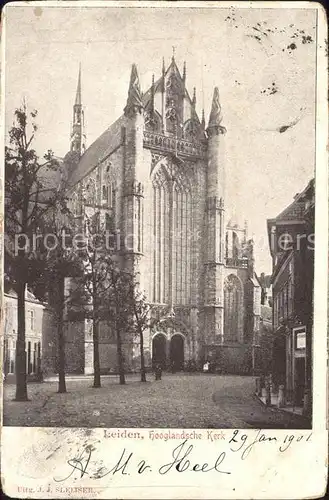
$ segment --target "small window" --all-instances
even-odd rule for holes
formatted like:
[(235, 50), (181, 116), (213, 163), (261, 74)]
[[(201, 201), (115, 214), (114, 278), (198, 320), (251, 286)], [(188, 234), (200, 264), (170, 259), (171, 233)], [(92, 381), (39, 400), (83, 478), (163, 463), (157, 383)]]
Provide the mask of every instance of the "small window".
[(33, 310), (31, 310), (30, 313), (30, 328), (33, 332), (35, 328), (35, 314)]
[(102, 198), (103, 202), (108, 202), (108, 189), (106, 185), (103, 185), (102, 190)]

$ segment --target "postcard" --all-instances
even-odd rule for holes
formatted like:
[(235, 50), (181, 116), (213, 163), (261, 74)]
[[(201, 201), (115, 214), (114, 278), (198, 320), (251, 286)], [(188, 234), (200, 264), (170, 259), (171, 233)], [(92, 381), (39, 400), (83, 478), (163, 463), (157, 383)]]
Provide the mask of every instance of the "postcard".
[(300, 2), (33, 1), (7, 3), (2, 12), (3, 243), (0, 250), (3, 264), (2, 301), (2, 482), (5, 493), (12, 498), (89, 499), (288, 499), (321, 497), (326, 490), (328, 458), (328, 328), (328, 49), (326, 13), (320, 3)]

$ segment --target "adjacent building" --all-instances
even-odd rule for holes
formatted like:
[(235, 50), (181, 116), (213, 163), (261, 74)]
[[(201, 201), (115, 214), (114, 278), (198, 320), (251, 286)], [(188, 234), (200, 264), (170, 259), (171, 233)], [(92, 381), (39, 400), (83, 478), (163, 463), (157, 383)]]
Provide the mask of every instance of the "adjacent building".
[(313, 178), (302, 192), (296, 195), (292, 203), (276, 217), (267, 221), (269, 241), (273, 265), (273, 270), (271, 279), (273, 296), (273, 331), (274, 335), (273, 358), (273, 380), (275, 384), (284, 384), (288, 401), (297, 405), (302, 405), (306, 408), (310, 409), (310, 404), (312, 381), (312, 347), (313, 325), (313, 293), (314, 271), (314, 205), (315, 195)]
[[(41, 374), (42, 344), (43, 318), (45, 306), (27, 289), (25, 297), (26, 351), (26, 372), (29, 380), (40, 378)], [(4, 374), (7, 381), (14, 380), (15, 376), (16, 351), (17, 331), (17, 295), (15, 291), (11, 290), (4, 293)]]
[[(250, 373), (252, 369), (252, 355), (255, 338), (259, 328), (261, 289), (254, 271), (253, 242), (248, 236), (246, 226), (241, 227), (230, 217), (231, 209), (225, 188), (225, 141), (226, 129), (222, 123), (223, 119), (218, 88), (214, 89), (211, 111), (207, 127), (203, 111), (199, 118), (196, 108), (196, 94), (190, 95), (186, 86), (186, 66), (180, 71), (173, 56), (168, 68), (164, 63), (159, 79), (153, 79), (149, 89), (142, 94), (136, 65), (132, 67), (127, 100), (123, 114), (86, 149), (80, 73), (73, 113), (73, 124), (70, 150), (64, 160), (64, 174), (70, 187), (70, 206), (81, 229), (85, 229), (86, 219), (96, 215), (110, 233), (115, 234), (116, 250), (125, 269), (140, 273), (141, 283), (152, 306), (152, 316), (157, 319), (157, 328), (146, 333), (144, 341), (147, 363), (160, 362), (163, 366), (178, 369), (193, 365), (201, 366), (207, 358), (218, 371), (237, 373)], [(86, 320), (66, 322), (67, 370), (79, 373), (87, 373), (93, 371), (93, 356), (91, 326)], [(115, 339), (108, 325), (104, 324), (99, 328), (101, 367), (103, 372), (116, 371), (116, 356)], [(124, 346), (127, 369), (138, 368), (139, 357), (138, 339), (129, 338)]]
[(261, 286), (261, 303), (262, 305), (272, 307), (272, 292), (271, 275), (266, 274), (262, 272), (258, 278), (259, 282)]

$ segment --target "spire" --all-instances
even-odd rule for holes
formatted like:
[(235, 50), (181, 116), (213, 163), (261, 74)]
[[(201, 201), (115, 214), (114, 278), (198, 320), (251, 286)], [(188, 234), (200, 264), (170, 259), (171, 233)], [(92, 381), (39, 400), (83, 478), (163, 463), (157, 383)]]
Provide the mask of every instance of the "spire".
[(79, 67), (78, 82), (77, 86), (75, 102), (75, 105), (77, 105), (81, 106), (82, 102), (81, 97), (81, 64), (80, 62)]
[(223, 120), (222, 114), (219, 96), (219, 92), (218, 87), (215, 87), (213, 96), (212, 105), (209, 121), (208, 127), (207, 132), (208, 130), (208, 136), (213, 130), (215, 133), (215, 135), (222, 134), (226, 132), (226, 131), (225, 127), (221, 126), (222, 118)]
[(151, 108), (152, 114), (154, 111), (154, 104), (155, 88), (155, 78), (154, 74), (152, 74), (152, 78), (151, 95)]
[(186, 78), (186, 61), (184, 61), (183, 70), (183, 80), (185, 84)]
[(172, 62), (175, 63), (175, 46), (173, 46), (172, 49), (173, 50), (172, 57)]
[(164, 93), (165, 87), (165, 61), (163, 56), (162, 61), (162, 74), (161, 89), (162, 93)]
[(204, 107), (202, 110), (202, 114), (201, 125), (203, 130), (205, 130), (205, 116)]
[(126, 106), (124, 110), (125, 114), (130, 113), (128, 112), (133, 111), (137, 108), (140, 112), (143, 107), (142, 96), (137, 68), (135, 64), (132, 65), (128, 95), (128, 97)]
[(196, 105), (196, 89), (194, 86), (193, 91), (193, 93), (192, 104), (194, 108)]
[(73, 120), (71, 136), (71, 151), (76, 152), (80, 156), (84, 153), (85, 149), (84, 119), (84, 113), (82, 103), (81, 80), (81, 62), (79, 66), (78, 80), (76, 93), (74, 106), (73, 107)]

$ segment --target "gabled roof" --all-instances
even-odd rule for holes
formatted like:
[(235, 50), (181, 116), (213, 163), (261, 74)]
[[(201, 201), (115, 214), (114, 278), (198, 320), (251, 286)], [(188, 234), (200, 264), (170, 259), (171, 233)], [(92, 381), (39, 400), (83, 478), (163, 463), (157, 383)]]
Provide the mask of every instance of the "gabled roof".
[[(185, 95), (188, 100), (190, 105), (192, 106), (192, 100), (187, 89), (185, 85), (184, 80), (177, 65), (175, 60), (173, 58), (170, 64), (167, 69), (164, 73), (165, 80), (172, 71), (177, 75), (181, 82), (184, 87)], [(152, 94), (152, 85), (143, 95), (143, 102), (145, 109), (149, 105)], [(159, 79), (154, 82), (154, 93), (161, 92), (162, 88), (163, 77), (162, 75)], [(199, 124), (202, 124), (195, 110), (194, 117)]]
[[(31, 302), (37, 304), (38, 304), (44, 307), (44, 303), (38, 300), (32, 292), (26, 289), (25, 294), (25, 298), (26, 302)], [(17, 292), (12, 289), (8, 290), (10, 291), (4, 293), (5, 296), (15, 299), (17, 299)]]
[[(103, 133), (100, 137), (95, 140), (84, 153), (77, 164), (72, 166), (69, 161), (69, 153), (67, 157), (68, 185), (72, 187), (80, 181), (87, 175), (94, 170), (97, 165), (110, 153), (121, 144), (121, 127), (124, 125), (125, 119), (124, 113), (107, 129)], [(192, 100), (185, 86), (185, 83), (173, 56), (170, 64), (164, 74), (165, 79), (172, 71), (176, 74), (184, 87), (185, 94), (192, 107)], [(142, 102), (145, 109), (148, 106), (152, 95), (152, 85), (142, 96)], [(154, 93), (161, 91), (163, 75), (158, 80), (154, 82)], [(194, 117), (201, 126), (201, 123), (195, 111), (194, 110)]]
[(68, 180), (68, 185), (73, 186), (83, 179), (87, 174), (94, 170), (97, 165), (116, 148), (121, 145), (121, 128), (124, 123), (124, 116), (122, 115), (119, 119), (114, 122), (103, 134), (90, 145), (81, 157), (79, 162), (72, 172)]
[(295, 200), (287, 207), (275, 218), (277, 222), (283, 221), (294, 220), (303, 219), (304, 205), (302, 202)]
[[(273, 249), (271, 243), (271, 236), (272, 228), (276, 226), (282, 226), (292, 224), (292, 225), (296, 224), (300, 225), (305, 223), (306, 219), (306, 200), (314, 197), (314, 179), (311, 180), (306, 187), (302, 192), (295, 195), (293, 202), (280, 213), (275, 218), (267, 219), (267, 226), (270, 250), (272, 256), (273, 254)], [(311, 196), (313, 191), (313, 197)]]
[(280, 222), (294, 220), (299, 220), (304, 221), (305, 203), (305, 199), (310, 189), (314, 188), (314, 179), (312, 179), (301, 193), (295, 194), (294, 201), (273, 219), (269, 219), (269, 221), (273, 221)]

